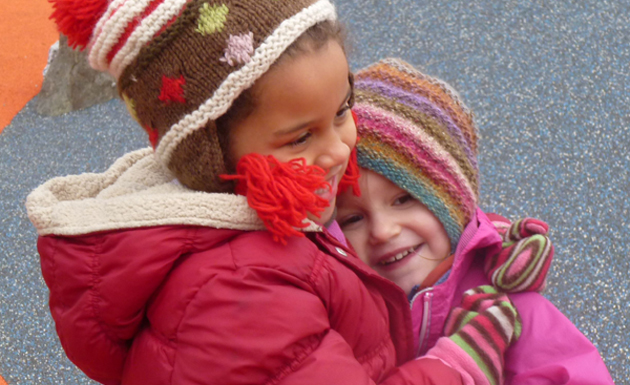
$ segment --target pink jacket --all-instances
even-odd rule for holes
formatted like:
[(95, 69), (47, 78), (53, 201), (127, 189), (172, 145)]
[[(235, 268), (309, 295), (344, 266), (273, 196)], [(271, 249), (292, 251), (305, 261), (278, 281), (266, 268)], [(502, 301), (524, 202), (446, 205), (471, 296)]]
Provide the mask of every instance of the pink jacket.
[(188, 190), (177, 183), (156, 162), (150, 149), (127, 154), (104, 173), (56, 178), (37, 188), (26, 200), (30, 218), (38, 230), (42, 272), (50, 291), (50, 308), (62, 346), (71, 360), (90, 377), (105, 384), (173, 384), (177, 385), (212, 384), (460, 384), (459, 374), (439, 361), (428, 359), (407, 361), (413, 358), (411, 319), (407, 300), (401, 289), (374, 273), (324, 230), (312, 223), (306, 238), (291, 237), (286, 247), (274, 242), (244, 198), (229, 194), (206, 194)]
[[(539, 293), (525, 293), (509, 294), (522, 317), (523, 327), (521, 337), (508, 351), (505, 358), (506, 385), (555, 385), (566, 384), (577, 385), (614, 384), (612, 379), (596, 348), (555, 306)], [(490, 284), (483, 271), (483, 262), (486, 255), (500, 252), (501, 240), (493, 224), (481, 210), (477, 209), (475, 217), (466, 228), (457, 247), (453, 266), (445, 281), (416, 294), (412, 300), (412, 316), (415, 338), (415, 348), (418, 356), (423, 355), (435, 344), (442, 333), (445, 321), (451, 308), (459, 305), (463, 293), (470, 288)]]

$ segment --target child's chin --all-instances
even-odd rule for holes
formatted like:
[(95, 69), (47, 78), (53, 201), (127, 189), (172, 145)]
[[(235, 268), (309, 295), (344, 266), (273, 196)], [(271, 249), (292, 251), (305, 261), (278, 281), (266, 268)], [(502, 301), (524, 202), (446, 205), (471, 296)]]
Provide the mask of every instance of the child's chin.
[(330, 221), (333, 215), (334, 211), (334, 205), (328, 206), (325, 210), (320, 213), (320, 217), (318, 217), (314, 215), (309, 213), (307, 217), (310, 220), (320, 225), (324, 225)]

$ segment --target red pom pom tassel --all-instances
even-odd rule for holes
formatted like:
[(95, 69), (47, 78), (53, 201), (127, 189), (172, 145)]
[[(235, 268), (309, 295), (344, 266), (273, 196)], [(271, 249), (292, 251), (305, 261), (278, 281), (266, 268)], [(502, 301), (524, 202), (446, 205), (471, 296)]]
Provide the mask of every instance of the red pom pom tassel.
[(309, 225), (303, 222), (309, 212), (317, 216), (329, 205), (328, 201), (316, 194), (316, 190), (331, 187), (325, 180), (326, 172), (318, 166), (307, 166), (304, 158), (292, 160), (286, 163), (281, 162), (271, 155), (249, 154), (240, 159), (236, 168), (237, 175), (220, 175), (223, 180), (237, 180), (236, 193), (246, 196), (250, 207), (254, 209), (267, 228), (273, 235), (273, 240), (286, 245), (286, 236), (305, 236), (294, 228), (304, 228)]
[(68, 37), (68, 45), (73, 48), (79, 47), (82, 51), (88, 45), (94, 29), (99, 20), (106, 11), (108, 4), (108, 0), (49, 0), (52, 4), (54, 10), (50, 18), (56, 22), (59, 32)]
[[(352, 188), (353, 194), (358, 197), (362, 196), (361, 195), (358, 179), (359, 181), (360, 174), (360, 169), (358, 165), (356, 144), (351, 153), (348, 165), (344, 174), (340, 182), (338, 187), (338, 191), (337, 195), (344, 193), (348, 188)], [(358, 121), (358, 117), (355, 111), (351, 110), (351, 113), (356, 127), (358, 128), (359, 123)], [(361, 138), (357, 136), (356, 142), (358, 143)]]
[(339, 183), (337, 195), (344, 193), (348, 188), (352, 188), (352, 191), (355, 196), (360, 197), (361, 195), (359, 184), (360, 170), (358, 165), (356, 148), (355, 146), (351, 153), (349, 161), (346, 170)]

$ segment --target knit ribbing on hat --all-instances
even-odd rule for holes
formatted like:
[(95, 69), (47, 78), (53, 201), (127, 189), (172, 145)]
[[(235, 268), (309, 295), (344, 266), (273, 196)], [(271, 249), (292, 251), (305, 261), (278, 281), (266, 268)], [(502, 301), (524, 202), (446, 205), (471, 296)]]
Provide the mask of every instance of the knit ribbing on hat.
[[(477, 128), (473, 120), (473, 113), (463, 102), (458, 92), (447, 83), (437, 78), (432, 77), (419, 71), (409, 64), (399, 59), (389, 58), (382, 60), (382, 63), (410, 76), (417, 79), (428, 82), (431, 85), (439, 87), (440, 91), (436, 91), (439, 96), (442, 92), (446, 94), (445, 99), (437, 99), (435, 103), (445, 103), (444, 108), (453, 114), (454, 120), (460, 123), (465, 131), (463, 133), (466, 137), (469, 144), (475, 156), (478, 150), (477, 143)], [(456, 107), (453, 108), (448, 104), (455, 103)]]
[(132, 28), (136, 25), (129, 26), (127, 29), (131, 31), (128, 38), (120, 43), (109, 52), (107, 58), (111, 61), (109, 70), (115, 77), (119, 77), (125, 67), (130, 64), (144, 46), (175, 17), (177, 17), (188, 0), (174, 0), (163, 2), (156, 1), (154, 4), (158, 4), (155, 10), (143, 18), (141, 22), (134, 20), (134, 24), (138, 24), (136, 28)]
[(149, 6), (157, 2), (150, 0), (124, 1), (114, 0), (108, 7), (107, 11), (99, 21), (94, 34), (90, 42), (90, 51), (88, 59), (92, 67), (99, 70), (104, 71), (108, 70), (109, 64), (107, 59), (110, 51), (121, 42), (127, 27), (131, 27), (141, 18), (150, 12)]
[(356, 103), (354, 110), (359, 117), (358, 132), (362, 139), (357, 145), (357, 153), (360, 166), (374, 171), (384, 176), (424, 204), (441, 222), (451, 241), (451, 249), (455, 250), (463, 230), (472, 218), (478, 199), (478, 168), (476, 156), (477, 136), (470, 111), (463, 105), (456, 92), (442, 82), (422, 74), (406, 63), (393, 59), (387, 59), (358, 72), (355, 77), (355, 91)]

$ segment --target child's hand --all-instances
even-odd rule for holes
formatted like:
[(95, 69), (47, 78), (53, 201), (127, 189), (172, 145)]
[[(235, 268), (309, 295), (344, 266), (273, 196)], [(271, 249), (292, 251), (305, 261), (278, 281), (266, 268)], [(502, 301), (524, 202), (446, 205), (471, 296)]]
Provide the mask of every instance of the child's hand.
[(523, 218), (511, 223), (505, 219), (504, 221), (494, 220), (493, 224), (505, 242), (515, 242), (536, 234), (547, 235), (549, 227), (545, 222), (532, 218)]
[(504, 355), (508, 347), (519, 338), (521, 331), (521, 319), (516, 309), (506, 294), (498, 292), (494, 287), (487, 285), (468, 290), (464, 294), (462, 301), (462, 306), (452, 309), (445, 327), (445, 334), (449, 337), (441, 337), (435, 347), (428, 352), (427, 356), (434, 357), (441, 359), (459, 371), (465, 384), (483, 385), (498, 385), (504, 383)]
[(506, 293), (499, 292), (490, 284), (467, 290), (463, 295), (461, 306), (452, 309), (444, 328), (445, 335), (450, 336), (456, 333), (469, 323), (476, 317), (487, 312), (495, 313), (498, 307), (509, 313), (494, 315), (503, 321), (503, 317), (509, 317), (508, 321), (515, 332), (505, 336), (510, 338), (507, 342), (509, 344), (516, 340), (520, 336), (521, 326), (520, 318), (514, 306)]
[(548, 272), (554, 252), (554, 247), (547, 236), (548, 226), (545, 222), (531, 218), (524, 218), (513, 223), (498, 221), (492, 221), (503, 240), (503, 248), (500, 254), (486, 258), (485, 269), (486, 275), (495, 287), (504, 292), (542, 291), (545, 286)]

